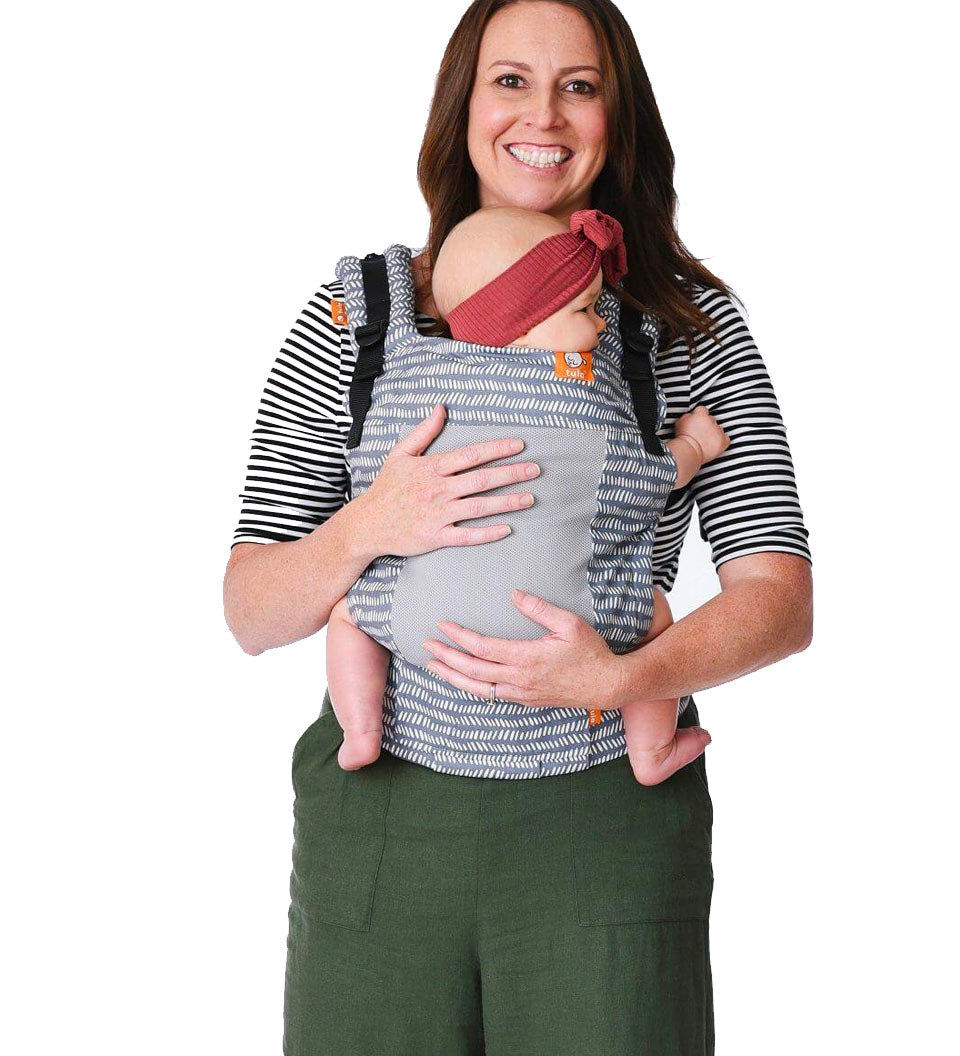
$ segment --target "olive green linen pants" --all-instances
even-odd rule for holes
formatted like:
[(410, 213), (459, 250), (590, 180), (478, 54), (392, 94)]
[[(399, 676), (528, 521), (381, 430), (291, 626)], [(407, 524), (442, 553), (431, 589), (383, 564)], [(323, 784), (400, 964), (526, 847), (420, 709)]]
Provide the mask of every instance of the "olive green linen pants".
[[(356, 771), (341, 771), (336, 756), (343, 734), (325, 694), (321, 716), (303, 733), (293, 753), (294, 841), (285, 992), (283, 1053), (290, 1056), (712, 1056), (714, 1048), (708, 920), (713, 881), (711, 862), (712, 809), (702, 757), (657, 787), (637, 784), (626, 756), (575, 773), (531, 779), (481, 778), (444, 774), (383, 752), (374, 764)], [(698, 722), (693, 702), (681, 717), (681, 726)]]

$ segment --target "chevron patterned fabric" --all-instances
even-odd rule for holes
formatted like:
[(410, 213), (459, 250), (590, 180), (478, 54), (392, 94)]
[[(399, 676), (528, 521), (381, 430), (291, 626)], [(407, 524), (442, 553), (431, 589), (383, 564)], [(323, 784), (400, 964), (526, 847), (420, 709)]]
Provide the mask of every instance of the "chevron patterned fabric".
[[(520, 614), (508, 599), (511, 586), (520, 586), (584, 617), (618, 654), (630, 651), (646, 633), (653, 611), (651, 560), (654, 532), (677, 477), (673, 454), (650, 455), (644, 447), (628, 388), (620, 373), (619, 300), (605, 287), (596, 306), (607, 325), (592, 356), (593, 381), (556, 375), (554, 350), (479, 345), (417, 332), (410, 248), (396, 243), (385, 249), (391, 302), (382, 373), (376, 380), (359, 445), (347, 452), (353, 498), (370, 487), (392, 446), (443, 401), (447, 423), (429, 453), (514, 434), (528, 442), (517, 458), (541, 463), (541, 476), (523, 485), (536, 495), (534, 508), (475, 520), (471, 524), (510, 522), (514, 532), (503, 540), (474, 547), (449, 547), (413, 558), (385, 555), (370, 564), (347, 596), (355, 623), (392, 652), (384, 706), (384, 748), (397, 756), (441, 771), (470, 776), (524, 778), (578, 771), (627, 752), (620, 711), (603, 710), (601, 723), (591, 726), (587, 709), (531, 707), (517, 702), (485, 700), (447, 683), (424, 668), (430, 657), (416, 644), (437, 635), (436, 613), (486, 635), (533, 639), (545, 630)], [(366, 321), (360, 257), (345, 256), (336, 264), (352, 331)], [(658, 423), (663, 425), (667, 401), (657, 385)], [(645, 318), (644, 326), (656, 338), (656, 322)], [(540, 523), (528, 520), (536, 509)]]

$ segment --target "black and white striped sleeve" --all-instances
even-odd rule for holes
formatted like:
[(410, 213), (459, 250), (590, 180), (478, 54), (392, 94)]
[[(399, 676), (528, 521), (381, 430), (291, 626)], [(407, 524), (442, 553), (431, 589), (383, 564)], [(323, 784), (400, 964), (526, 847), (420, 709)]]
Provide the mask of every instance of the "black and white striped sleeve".
[(697, 303), (716, 321), (719, 346), (710, 338), (700, 337), (690, 377), (690, 409), (703, 403), (732, 440), (724, 453), (703, 466), (688, 486), (697, 507), (701, 535), (709, 544), (714, 565), (753, 553), (774, 551), (799, 555), (812, 563), (786, 430), (769, 374), (753, 340), (744, 317), (731, 298), (712, 288), (702, 292)]
[(345, 448), (350, 422), (343, 406), (342, 342), (344, 328), (332, 321), (331, 298), (341, 295), (339, 282), (321, 286), (302, 310), (280, 350), (266, 380), (251, 437), (246, 477), (240, 494), (241, 510), (231, 547), (241, 542), (264, 543), (297, 539), (308, 534), (345, 504), (348, 481)]

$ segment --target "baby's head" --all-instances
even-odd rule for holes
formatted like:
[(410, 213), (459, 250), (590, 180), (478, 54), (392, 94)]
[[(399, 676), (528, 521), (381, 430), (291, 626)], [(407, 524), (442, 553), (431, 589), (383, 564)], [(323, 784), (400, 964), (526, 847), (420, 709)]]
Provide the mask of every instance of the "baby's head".
[(432, 293), (440, 315), (448, 320), (453, 336), (475, 343), (500, 346), (511, 345), (574, 352), (594, 349), (605, 324), (595, 308), (605, 278), (614, 285), (626, 271), (621, 227), (616, 220), (594, 209), (575, 212), (567, 225), (545, 213), (514, 207), (485, 207), (468, 216), (451, 230), (440, 250), (432, 273)]

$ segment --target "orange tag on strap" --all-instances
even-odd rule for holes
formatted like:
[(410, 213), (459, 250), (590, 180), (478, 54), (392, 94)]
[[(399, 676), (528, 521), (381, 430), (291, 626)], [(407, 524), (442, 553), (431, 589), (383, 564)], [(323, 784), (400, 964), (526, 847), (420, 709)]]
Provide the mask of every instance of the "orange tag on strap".
[(348, 321), (345, 304), (337, 299), (331, 299), (331, 312), (334, 324), (340, 326), (347, 325)]
[(601, 709), (590, 709), (589, 714), (589, 725), (592, 726), (599, 724), (602, 718), (602, 713)]
[(555, 376), (562, 378), (570, 378), (590, 382), (594, 380), (592, 369), (592, 353), (588, 351), (568, 353), (555, 352)]

